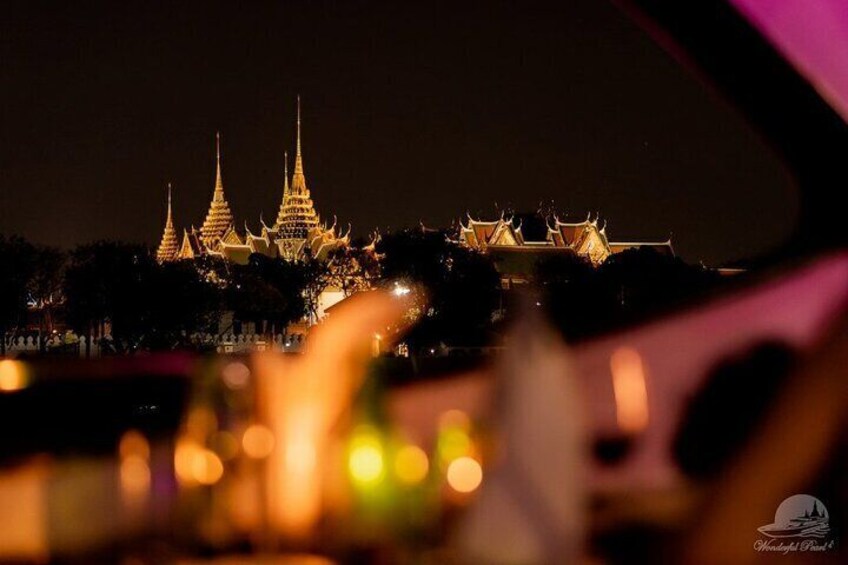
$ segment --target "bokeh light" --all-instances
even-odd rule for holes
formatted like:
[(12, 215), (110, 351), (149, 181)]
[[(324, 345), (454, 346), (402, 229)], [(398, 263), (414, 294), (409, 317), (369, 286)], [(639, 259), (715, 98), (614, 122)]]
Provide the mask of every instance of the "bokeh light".
[(395, 473), (399, 481), (404, 484), (411, 485), (419, 483), (425, 479), (429, 470), (429, 461), (426, 453), (420, 447), (413, 445), (407, 445), (399, 449), (395, 458)]
[(138, 455), (130, 455), (121, 459), (120, 467), (120, 476), (121, 488), (124, 493), (129, 496), (138, 497), (146, 495), (149, 491), (150, 487), (151, 475), (149, 465), (146, 459)]
[(382, 443), (376, 430), (367, 425), (357, 429), (354, 433), (352, 441), (348, 463), (349, 472), (354, 480), (361, 483), (374, 483), (379, 481), (384, 473), (384, 460)]
[(216, 483), (221, 479), (224, 470), (222, 462), (218, 456), (213, 451), (206, 449), (201, 449), (195, 454), (191, 463), (191, 474), (195, 481), (203, 485), (212, 485)]
[(469, 416), (464, 411), (457, 409), (451, 409), (442, 413), (439, 418), (439, 429), (456, 428), (461, 429), (466, 431), (470, 429), (471, 422)]
[(245, 363), (238, 361), (234, 361), (225, 365), (222, 371), (222, 377), (226, 385), (230, 388), (236, 390), (243, 388), (248, 384), (251, 372), (247, 365)]
[(0, 392), (13, 392), (25, 388), (28, 383), (28, 376), (25, 364), (19, 361), (7, 359), (0, 361)]
[(144, 461), (148, 461), (150, 457), (150, 448), (149, 443), (143, 434), (136, 430), (129, 430), (122, 435), (119, 444), (119, 453), (122, 458), (126, 459), (134, 456), (140, 458)]
[(256, 459), (262, 459), (268, 457), (274, 449), (275, 441), (273, 432), (266, 426), (259, 424), (253, 424), (245, 430), (242, 440), (242, 448), (247, 456)]
[(189, 485), (199, 484), (204, 485), (212, 485), (219, 481), (223, 475), (224, 469), (223, 464), (219, 456), (213, 451), (205, 448), (190, 438), (182, 438), (177, 443), (174, 458), (175, 471), (178, 479), (182, 484)]
[(448, 467), (446, 477), (451, 488), (460, 493), (470, 493), (477, 489), (481, 483), (483, 478), (482, 468), (479, 462), (472, 458), (467, 456), (463, 456), (452, 461)]

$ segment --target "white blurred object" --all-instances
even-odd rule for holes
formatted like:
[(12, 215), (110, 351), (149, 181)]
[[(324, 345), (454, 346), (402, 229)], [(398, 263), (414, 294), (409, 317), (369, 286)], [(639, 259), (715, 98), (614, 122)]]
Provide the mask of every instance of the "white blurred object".
[(471, 562), (504, 563), (576, 562), (581, 556), (586, 525), (585, 435), (578, 389), (567, 350), (557, 336), (535, 314), (531, 314), (512, 331), (511, 346), (500, 362), (496, 406), (499, 452), (493, 465), (486, 467), (480, 493), (458, 530), (457, 549)]

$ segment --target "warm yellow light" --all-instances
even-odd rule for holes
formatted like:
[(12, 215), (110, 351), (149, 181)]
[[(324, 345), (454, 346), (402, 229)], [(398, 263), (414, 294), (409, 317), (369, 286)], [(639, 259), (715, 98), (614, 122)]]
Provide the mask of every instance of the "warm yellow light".
[(122, 459), (133, 457), (138, 457), (144, 461), (148, 461), (150, 457), (150, 448), (148, 440), (142, 434), (136, 430), (129, 430), (121, 437), (119, 445), (119, 453)]
[(5, 360), (0, 360), (0, 392), (11, 392), (23, 389), (28, 385), (28, 378), (26, 368), (22, 362), (7, 359)]
[(217, 454), (190, 439), (179, 439), (176, 447), (174, 461), (177, 478), (183, 483), (189, 485), (194, 484), (213, 485), (223, 476), (223, 463)]
[(120, 479), (122, 491), (128, 496), (135, 497), (146, 495), (149, 491), (151, 476), (150, 469), (146, 459), (138, 455), (130, 455), (122, 459), (120, 466)]
[(630, 433), (639, 433), (648, 425), (648, 400), (646, 386), (645, 371), (641, 355), (635, 349), (623, 347), (613, 352), (610, 361), (616, 407), (616, 414), (619, 427), (624, 431)]
[(412, 290), (408, 287), (396, 282), (392, 291), (395, 296), (400, 297), (408, 295)]
[(355, 432), (348, 463), (348, 467), (352, 477), (358, 482), (367, 483), (373, 483), (378, 481), (382, 478), (384, 470), (383, 449), (377, 433), (370, 428), (364, 428)]
[(222, 377), (226, 385), (232, 389), (240, 389), (246, 386), (250, 377), (250, 370), (245, 363), (239, 361), (235, 361), (226, 365), (222, 371)]
[(191, 464), (191, 473), (194, 480), (203, 485), (212, 485), (219, 481), (223, 474), (223, 465), (219, 457), (213, 451), (206, 449), (200, 449), (193, 457)]
[(406, 445), (397, 452), (395, 459), (395, 472), (400, 482), (409, 485), (413, 485), (422, 481), (427, 475), (429, 468), (429, 461), (425, 452), (420, 448), (414, 445)]
[(245, 430), (242, 440), (242, 446), (244, 451), (247, 456), (255, 459), (262, 459), (268, 457), (274, 449), (275, 439), (271, 430), (265, 426), (260, 424), (253, 424)]
[(449, 485), (456, 491), (462, 493), (468, 493), (472, 492), (478, 488), (482, 481), (483, 475), (481, 466), (477, 461), (470, 457), (465, 456), (453, 460), (448, 467), (447, 472), (447, 480)]

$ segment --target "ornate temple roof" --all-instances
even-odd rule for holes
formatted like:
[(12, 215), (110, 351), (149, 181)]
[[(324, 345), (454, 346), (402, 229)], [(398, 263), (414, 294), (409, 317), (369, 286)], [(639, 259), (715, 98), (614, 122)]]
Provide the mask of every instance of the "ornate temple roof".
[(286, 172), (286, 181), (284, 185), (284, 196), (275, 226), (279, 233), (280, 238), (287, 240), (307, 239), (310, 229), (318, 227), (320, 219), (314, 207), (306, 181), (303, 164), (301, 144), (301, 127), (300, 100), (298, 96), (297, 115), (297, 131), (295, 165), (290, 188), (288, 184), (287, 169)]
[(204, 251), (204, 247), (201, 241), (199, 232), (192, 226), (191, 231), (184, 229), (182, 242), (175, 258), (178, 259), (193, 259), (201, 255)]
[[(564, 222), (554, 215), (552, 224), (546, 220), (547, 232), (544, 240), (525, 240), (521, 224), (515, 226), (515, 217), (505, 219), (503, 215), (495, 221), (481, 221), (468, 217), (467, 224), (460, 224), (459, 241), (470, 247), (492, 254), (498, 263), (524, 265), (530, 260), (525, 257), (520, 258), (515, 254), (542, 253), (547, 250), (574, 253), (590, 260), (593, 264), (598, 265), (603, 262), (611, 255), (628, 249), (649, 247), (666, 254), (674, 254), (670, 240), (663, 242), (609, 242), (606, 233), (606, 225), (598, 227), (598, 215), (594, 218), (589, 214), (585, 220), (578, 222)], [(518, 266), (518, 270), (524, 267)]]
[(173, 224), (171, 199), (172, 201), (171, 188), (171, 184), (168, 182), (168, 190), (167, 211), (166, 222), (160, 244), (156, 253), (156, 260), (160, 263), (171, 261), (175, 259), (179, 248), (179, 244), (175, 228)]
[(227, 231), (233, 224), (233, 216), (228, 203), (225, 197), (222, 179), (220, 143), (220, 133), (216, 133), (216, 178), (212, 201), (203, 224), (200, 230), (200, 238), (207, 247), (214, 248)]

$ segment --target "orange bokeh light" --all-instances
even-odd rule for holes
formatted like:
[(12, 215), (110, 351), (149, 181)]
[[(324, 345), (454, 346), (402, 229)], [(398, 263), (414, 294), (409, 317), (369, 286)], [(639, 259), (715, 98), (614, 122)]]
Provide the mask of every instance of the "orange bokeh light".
[(259, 424), (253, 424), (245, 430), (242, 440), (242, 448), (247, 456), (256, 459), (262, 459), (268, 457), (274, 449), (275, 443), (275, 438), (273, 432), (266, 426)]

